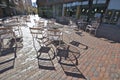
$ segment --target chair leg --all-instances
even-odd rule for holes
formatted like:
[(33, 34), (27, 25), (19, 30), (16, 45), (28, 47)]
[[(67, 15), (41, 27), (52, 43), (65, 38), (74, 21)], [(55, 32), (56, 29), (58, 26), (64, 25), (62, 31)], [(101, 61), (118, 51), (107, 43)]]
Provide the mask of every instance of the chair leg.
[(95, 30), (95, 37), (96, 35), (96, 31), (98, 30)]
[(52, 61), (55, 57), (56, 56), (55, 53), (54, 49), (52, 48), (51, 52), (55, 54), (54, 55), (52, 59)]
[(53, 66), (54, 66), (54, 64), (51, 57), (50, 56), (49, 52), (48, 51), (48, 55), (50, 59)]
[(91, 34), (92, 30), (91, 31), (90, 29), (89, 34)]
[(85, 31), (86, 33), (88, 29), (86, 27)]
[[(2, 51), (2, 50), (4, 47), (3, 48), (4, 44), (3, 46), (3, 40), (0, 40), (0, 51)], [(1, 54), (1, 53), (0, 52), (0, 54)]]

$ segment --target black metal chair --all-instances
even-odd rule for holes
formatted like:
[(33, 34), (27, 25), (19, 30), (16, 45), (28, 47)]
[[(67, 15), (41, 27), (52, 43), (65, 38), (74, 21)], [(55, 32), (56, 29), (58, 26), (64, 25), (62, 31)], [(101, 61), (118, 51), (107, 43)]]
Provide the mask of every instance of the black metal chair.
[(12, 28), (6, 28), (2, 27), (1, 29), (0, 27), (0, 55), (8, 54), (6, 53), (9, 52), (15, 52), (15, 56), (16, 58), (16, 54), (15, 50), (16, 52), (17, 44), (16, 37), (14, 32)]
[[(30, 28), (30, 32), (32, 35), (33, 41), (33, 45), (35, 48), (37, 52), (37, 58), (41, 60), (51, 60), (52, 65), (54, 65), (53, 61), (52, 61), (55, 57), (55, 53), (53, 45), (52, 46), (51, 42), (48, 37), (45, 30), (44, 29), (39, 27), (40, 28), (36, 27), (38, 28), (34, 27), (32, 28)], [(42, 53), (47, 54), (48, 54), (49, 58), (50, 59), (46, 58), (48, 59), (42, 58), (40, 58), (41, 54), (44, 54)], [(34, 42), (38, 42), (39, 44), (40, 49), (37, 50), (36, 47), (37, 44)], [(51, 55), (53, 56), (51, 59)], [(54, 54), (52, 55), (51, 53), (52, 53)]]
[(87, 25), (86, 30), (85, 31), (89, 30), (90, 35), (92, 31), (94, 31), (94, 35), (96, 35), (96, 32), (100, 24), (101, 23), (96, 22), (92, 22), (92, 24), (91, 25)]

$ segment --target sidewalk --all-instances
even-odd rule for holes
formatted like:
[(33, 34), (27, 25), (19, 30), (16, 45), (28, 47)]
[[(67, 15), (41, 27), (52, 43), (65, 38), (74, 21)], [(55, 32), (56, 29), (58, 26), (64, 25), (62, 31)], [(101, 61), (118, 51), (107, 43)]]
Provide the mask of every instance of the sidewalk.
[[(21, 26), (23, 33), (23, 47), (21, 47), (17, 53), (17, 57), (14, 61), (12, 58), (13, 58), (13, 54), (11, 54), (4, 56), (0, 56), (0, 71), (2, 70), (4, 71), (0, 73), (0, 79), (3, 80), (120, 80), (120, 42), (119, 44), (116, 40), (115, 42), (117, 43), (111, 43), (109, 40), (105, 39), (103, 38), (105, 37), (99, 38), (95, 37), (85, 32), (78, 31), (73, 33), (74, 37), (73, 35), (72, 40), (77, 41), (80, 43), (79, 47), (78, 47), (80, 51), (80, 56), (78, 60), (78, 64), (77, 68), (80, 70), (78, 72), (75, 66), (65, 65), (59, 64), (56, 58), (53, 61), (55, 66), (55, 70), (52, 70), (42, 69), (38, 67), (38, 61), (36, 57), (36, 52), (33, 46), (32, 39), (32, 37), (30, 33), (29, 28), (30, 26), (31, 28), (34, 24), (33, 19), (37, 19), (38, 17), (31, 16), (31, 22), (33, 23), (28, 23), (29, 27), (22, 27)], [(112, 29), (107, 28), (103, 27), (100, 27), (105, 30), (103, 31), (99, 30), (98, 34), (101, 36), (100, 33), (103, 33), (102, 35), (106, 35), (104, 33), (109, 33), (108, 29), (109, 30), (114, 30)], [(86, 45), (89, 48), (85, 49), (84, 50), (84, 46), (82, 44)], [(113, 31), (113, 32), (119, 36), (118, 32), (120, 32)], [(47, 62), (44, 62), (40, 64), (42, 65), (46, 63)], [(64, 35), (64, 39), (67, 40), (67, 39)], [(114, 37), (113, 34), (112, 37)], [(62, 68), (63, 66), (64, 70)], [(13, 66), (12, 68), (10, 67)]]

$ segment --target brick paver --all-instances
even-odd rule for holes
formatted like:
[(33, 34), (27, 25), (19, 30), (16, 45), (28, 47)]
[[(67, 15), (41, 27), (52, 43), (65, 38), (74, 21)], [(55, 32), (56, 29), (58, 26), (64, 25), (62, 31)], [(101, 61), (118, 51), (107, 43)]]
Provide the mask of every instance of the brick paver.
[[(83, 37), (79, 35), (74, 32), (74, 39), (71, 39), (77, 41), (89, 47), (88, 48), (88, 49), (81, 48), (82, 45), (80, 43), (79, 51), (80, 49), (80, 56), (78, 59), (78, 63), (77, 68), (78, 68), (80, 72), (77, 72), (77, 70), (75, 66), (73, 69), (73, 66), (62, 65), (58, 63), (57, 58), (53, 59), (55, 70), (52, 70), (40, 69), (38, 65), (38, 60), (36, 57), (36, 52), (32, 44), (32, 38), (28, 27), (22, 27), (23, 35), (23, 46), (17, 53), (17, 58), (15, 58), (15, 61), (8, 62), (4, 63), (1, 63), (12, 58), (14, 54), (10, 54), (5, 56), (0, 56), (0, 70), (10, 66), (13, 65), (14, 67), (5, 71), (1, 73), (0, 74), (0, 80), (120, 80), (120, 43), (111, 43), (110, 41), (95, 37), (85, 32), (82, 32)], [(65, 74), (65, 72), (66, 71), (70, 72), (70, 74), (69, 75)], [(65, 35), (64, 34), (64, 39), (68, 38)], [(42, 62), (41, 65), (46, 63)], [(65, 70), (64, 72), (63, 68), (65, 68)], [(76, 75), (74, 74), (77, 73)], [(80, 76), (75, 76), (78, 75)], [(79, 32), (81, 32), (80, 30)]]

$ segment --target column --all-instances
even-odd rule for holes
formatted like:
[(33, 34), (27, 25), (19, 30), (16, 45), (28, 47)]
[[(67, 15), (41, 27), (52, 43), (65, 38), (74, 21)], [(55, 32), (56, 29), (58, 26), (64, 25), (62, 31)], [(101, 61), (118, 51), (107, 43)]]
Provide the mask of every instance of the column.
[(55, 10), (56, 12), (55, 8), (55, 5), (53, 5), (53, 17), (57, 16), (56, 15)]
[(65, 8), (63, 3), (62, 12), (62, 16), (64, 16), (64, 10)]
[(80, 6), (77, 6), (76, 15), (77, 20), (78, 19), (80, 15)]

